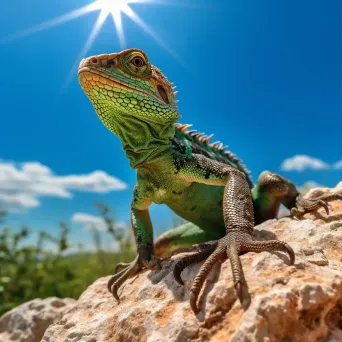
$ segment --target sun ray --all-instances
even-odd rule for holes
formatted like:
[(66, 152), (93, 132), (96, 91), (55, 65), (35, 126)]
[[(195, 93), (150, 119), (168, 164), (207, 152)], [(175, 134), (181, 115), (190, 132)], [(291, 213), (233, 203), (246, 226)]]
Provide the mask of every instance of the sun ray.
[(49, 29), (53, 27), (80, 17), (94, 11), (100, 11), (99, 15), (89, 36), (81, 51), (77, 60), (68, 75), (64, 84), (63, 89), (69, 84), (77, 68), (80, 59), (84, 57), (94, 42), (100, 31), (102, 26), (109, 15), (112, 17), (120, 46), (122, 49), (126, 48), (125, 38), (122, 20), (122, 13), (124, 13), (148, 34), (163, 48), (179, 62), (185, 67), (187, 67), (177, 54), (167, 45), (147, 23), (132, 10), (129, 4), (151, 4), (188, 7), (189, 4), (165, 0), (95, 0), (92, 3), (75, 10), (69, 12), (65, 14), (43, 22), (28, 29), (16, 32), (4, 38), (0, 39), (0, 43), (5, 43), (16, 39), (23, 38), (38, 32)]
[(116, 32), (119, 40), (120, 48), (125, 50), (126, 46), (124, 34), (122, 23), (121, 11), (117, 13), (112, 13), (112, 17), (114, 24), (116, 28)]
[(83, 47), (77, 59), (69, 73), (64, 84), (62, 88), (62, 91), (68, 86), (72, 78), (76, 73), (80, 60), (86, 55), (94, 41), (98, 35), (102, 26), (106, 19), (108, 15), (105, 11), (101, 11), (86, 42)]
[(13, 40), (26, 37), (27, 36), (53, 27), (80, 17), (88, 13), (97, 9), (94, 3), (88, 5), (72, 11), (60, 16), (42, 23), (34, 26), (28, 29), (16, 32), (6, 37), (2, 38), (0, 42), (3, 43)]
[(142, 20), (129, 6), (128, 6), (123, 9), (123, 12), (126, 14), (138, 25), (147, 33), (162, 47), (171, 55), (176, 59), (184, 66), (186, 66), (184, 63), (176, 53), (176, 52), (171, 49), (153, 30), (153, 29)]

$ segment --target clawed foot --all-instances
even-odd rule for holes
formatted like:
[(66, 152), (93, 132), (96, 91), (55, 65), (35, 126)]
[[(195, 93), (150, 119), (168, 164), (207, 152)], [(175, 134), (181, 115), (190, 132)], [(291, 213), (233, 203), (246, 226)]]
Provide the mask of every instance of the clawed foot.
[(111, 292), (115, 299), (120, 303), (120, 299), (118, 295), (118, 290), (125, 281), (129, 278), (139, 273), (141, 270), (146, 269), (154, 270), (155, 269), (161, 269), (161, 262), (162, 260), (144, 251), (138, 255), (131, 263), (120, 263), (115, 266), (114, 274), (110, 279), (107, 284), (108, 291)]
[(314, 199), (305, 199), (300, 197), (298, 198), (296, 203), (296, 207), (293, 207), (290, 212), (290, 215), (294, 217), (300, 217), (307, 213), (318, 210), (319, 209), (323, 207), (325, 210), (327, 215), (329, 215), (329, 211), (328, 202), (334, 200), (342, 200), (342, 194), (332, 194), (330, 195), (324, 195)]
[(295, 260), (295, 255), (293, 249), (286, 243), (278, 240), (260, 241), (254, 241), (250, 235), (246, 233), (231, 232), (221, 239), (215, 244), (207, 246), (197, 253), (185, 257), (179, 260), (176, 264), (173, 273), (176, 281), (182, 285), (184, 284), (181, 278), (181, 273), (188, 265), (205, 260), (193, 282), (190, 292), (190, 304), (191, 308), (195, 314), (199, 311), (197, 304), (197, 300), (202, 287), (209, 273), (216, 262), (222, 260), (229, 258), (231, 265), (235, 290), (238, 297), (243, 308), (247, 309), (250, 303), (250, 298), (241, 263), (239, 257), (239, 253), (243, 252), (282, 251), (288, 253), (290, 260), (290, 264), (293, 265)]

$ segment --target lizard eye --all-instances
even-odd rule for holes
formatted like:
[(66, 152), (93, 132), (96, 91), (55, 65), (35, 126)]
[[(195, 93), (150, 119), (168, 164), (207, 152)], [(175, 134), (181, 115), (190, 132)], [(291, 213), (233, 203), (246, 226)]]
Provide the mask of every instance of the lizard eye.
[(151, 66), (149, 62), (147, 57), (142, 54), (143, 53), (136, 51), (131, 52), (131, 53), (124, 55), (121, 56), (119, 61), (121, 66), (131, 75), (135, 77), (143, 79), (148, 78), (151, 76), (152, 72)]
[(146, 65), (145, 61), (141, 57), (137, 56), (135, 57), (133, 57), (131, 61), (130, 61), (133, 66), (140, 68)]

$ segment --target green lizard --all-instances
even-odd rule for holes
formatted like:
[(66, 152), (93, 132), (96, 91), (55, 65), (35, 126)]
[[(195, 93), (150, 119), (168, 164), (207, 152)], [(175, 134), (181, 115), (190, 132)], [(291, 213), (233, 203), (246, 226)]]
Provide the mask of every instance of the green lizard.
[[(281, 176), (268, 171), (262, 173), (254, 187), (249, 177), (249, 173), (239, 160), (219, 143), (210, 143), (211, 137), (189, 130), (190, 125), (175, 124), (180, 117), (177, 109), (174, 89), (159, 69), (151, 65), (145, 53), (137, 49), (130, 49), (117, 53), (100, 55), (87, 58), (81, 61), (78, 72), (80, 84), (93, 105), (97, 114), (106, 127), (121, 139), (122, 145), (133, 169), (137, 169), (137, 183), (134, 189), (131, 211), (131, 220), (136, 242), (138, 256), (132, 263), (118, 265), (114, 274), (108, 283), (108, 289), (119, 302), (118, 289), (128, 278), (144, 268), (152, 269), (161, 267), (160, 261), (171, 254), (174, 250), (198, 244), (198, 250), (193, 254), (179, 260), (174, 269), (175, 279), (182, 284), (180, 274), (184, 268), (192, 263), (205, 260), (192, 285), (190, 296), (190, 304), (194, 312), (198, 312), (197, 299), (207, 275), (216, 261), (228, 257), (231, 263), (234, 283), (237, 295), (242, 305), (248, 306), (250, 299), (239, 256), (243, 252), (280, 251), (287, 252), (293, 265), (295, 257), (292, 248), (284, 242), (276, 240), (266, 241), (254, 241), (252, 237), (254, 224), (276, 217), (281, 203), (291, 210), (293, 215), (299, 215), (323, 206), (328, 210), (326, 201), (333, 200), (336, 196), (324, 197), (311, 201), (302, 199), (294, 184)], [(154, 244), (152, 224), (149, 213), (149, 207), (152, 203), (165, 204), (177, 214), (190, 222), (162, 234)], [(219, 240), (213, 244), (204, 244), (211, 240)], [(124, 269), (117, 273), (119, 267)]]

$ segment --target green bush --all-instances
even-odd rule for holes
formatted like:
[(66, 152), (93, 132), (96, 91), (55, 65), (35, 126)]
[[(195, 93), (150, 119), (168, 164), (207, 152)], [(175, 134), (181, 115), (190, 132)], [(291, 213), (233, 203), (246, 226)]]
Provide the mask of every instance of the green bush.
[[(68, 253), (73, 247), (69, 240), (69, 227), (64, 223), (60, 223), (60, 235), (56, 237), (44, 232), (40, 232), (36, 245), (26, 245), (25, 241), (31, 232), (26, 226), (22, 226), (18, 233), (7, 227), (2, 228), (0, 232), (0, 316), (7, 311), (20, 304), (35, 298), (44, 298), (52, 296), (77, 298), (88, 286), (98, 278), (112, 273), (116, 263), (131, 261), (134, 257), (135, 253), (133, 248), (132, 237), (129, 233), (117, 227), (108, 207), (102, 204), (96, 203), (101, 215), (106, 223), (107, 232), (119, 246), (117, 252), (109, 252), (103, 251), (99, 232), (94, 226), (91, 231), (96, 248), (96, 252), (92, 253), (83, 251), (82, 245), (78, 245), (78, 250), (72, 254)], [(43, 248), (47, 243), (56, 245), (55, 252)], [(0, 223), (4, 224), (4, 216), (3, 212), (0, 216)]]

